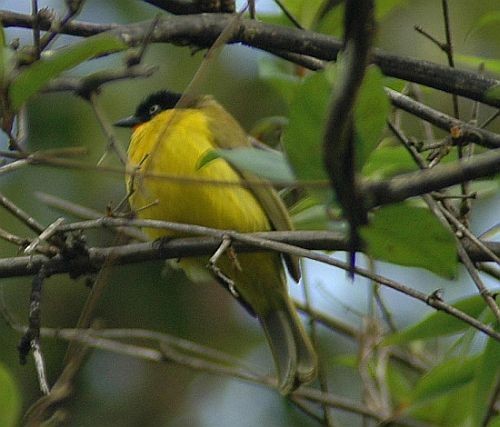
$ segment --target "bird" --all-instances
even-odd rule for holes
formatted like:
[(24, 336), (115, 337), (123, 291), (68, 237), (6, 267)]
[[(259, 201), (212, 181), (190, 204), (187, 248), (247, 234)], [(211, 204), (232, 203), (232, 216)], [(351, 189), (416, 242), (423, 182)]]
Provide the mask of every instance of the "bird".
[[(239, 170), (221, 157), (205, 162), (206, 154), (219, 149), (238, 149), (252, 146), (249, 137), (235, 118), (210, 95), (190, 96), (162, 89), (150, 95), (137, 107), (134, 114), (116, 122), (114, 126), (131, 128), (132, 132), (128, 149), (128, 170), (134, 170), (125, 177), (130, 207), (138, 218), (184, 223), (240, 232), (254, 232), (274, 230), (292, 230), (293, 226), (286, 208), (276, 191), (269, 185), (256, 185), (264, 182), (248, 172)], [(257, 252), (232, 255), (226, 251), (216, 262), (221, 275), (211, 274), (223, 284), (261, 324), (275, 362), (278, 388), (283, 395), (287, 395), (303, 384), (312, 382), (317, 377), (317, 355), (289, 295), (282, 256), (275, 252)], [(184, 270), (205, 268), (208, 257), (188, 257), (178, 261)], [(184, 237), (182, 233), (161, 229), (145, 228), (144, 232), (153, 240), (165, 238)], [(297, 258), (285, 254), (284, 259), (290, 274), (297, 282), (300, 278), (300, 270)], [(161, 179), (161, 175), (180, 178), (176, 179)]]

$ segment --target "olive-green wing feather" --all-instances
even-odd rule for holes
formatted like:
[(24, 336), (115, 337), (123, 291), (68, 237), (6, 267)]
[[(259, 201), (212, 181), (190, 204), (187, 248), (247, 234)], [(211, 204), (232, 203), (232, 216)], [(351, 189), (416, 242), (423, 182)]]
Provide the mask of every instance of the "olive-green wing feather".
[[(236, 120), (219, 104), (211, 96), (204, 96), (198, 100), (195, 107), (203, 109), (208, 118), (213, 121), (213, 126), (209, 125), (214, 134), (216, 145), (221, 148), (228, 149), (247, 147), (251, 147), (250, 141), (247, 135)], [(251, 182), (268, 182), (248, 172), (239, 170), (238, 171), (242, 178), (249, 183), (250, 189), (265, 211), (274, 229), (280, 231), (293, 230), (293, 225), (285, 205), (275, 190), (269, 185), (251, 185)], [(300, 270), (298, 258), (290, 255), (285, 255), (284, 258), (288, 269), (292, 277), (297, 281), (300, 279)]]

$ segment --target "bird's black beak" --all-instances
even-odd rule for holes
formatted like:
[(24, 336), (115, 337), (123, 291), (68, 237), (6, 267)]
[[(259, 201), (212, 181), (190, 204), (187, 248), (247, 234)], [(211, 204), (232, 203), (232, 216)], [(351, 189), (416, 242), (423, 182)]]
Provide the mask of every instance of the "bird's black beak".
[(124, 118), (114, 123), (113, 125), (119, 127), (131, 128), (138, 125), (142, 122), (138, 117), (134, 116), (131, 116)]

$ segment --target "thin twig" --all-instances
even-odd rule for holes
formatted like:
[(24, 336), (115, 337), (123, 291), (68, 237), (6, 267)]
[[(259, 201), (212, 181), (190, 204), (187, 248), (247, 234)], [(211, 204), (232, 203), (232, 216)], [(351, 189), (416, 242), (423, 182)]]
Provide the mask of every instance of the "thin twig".
[(324, 419), (320, 416), (310, 407), (311, 403), (305, 399), (302, 399), (297, 397), (292, 394), (289, 398), (290, 401), (309, 417), (317, 422), (321, 425), (324, 424)]
[(21, 248), (25, 247), (29, 244), (29, 240), (25, 238), (20, 237), (9, 232), (1, 228), (0, 229), (0, 239), (4, 240), (13, 244)]
[(283, 13), (297, 29), (304, 30), (304, 28), (283, 3), (279, 0), (273, 0)]
[(16, 205), (6, 197), (0, 193), (0, 206), (2, 206), (27, 226), (38, 234), (42, 233), (46, 228), (42, 225), (31, 216), (23, 210)]
[[(229, 366), (181, 353), (166, 344), (160, 344), (161, 351), (141, 346), (123, 343), (98, 336), (105, 331), (57, 330), (50, 333), (52, 336), (70, 340), (76, 340), (93, 347), (159, 363), (171, 362), (197, 370), (214, 374), (228, 376), (260, 384), (268, 387), (277, 388), (277, 383), (275, 379), (255, 373), (239, 366), (235, 367)], [(324, 393), (308, 387), (303, 386), (294, 392), (292, 396), (323, 404), (345, 411), (368, 416), (383, 422), (381, 415), (360, 405), (349, 399), (328, 393)], [(402, 425), (413, 426), (402, 421)], [(46, 329), (43, 331), (51, 331)]]
[(65, 3), (71, 5), (71, 6), (64, 17), (60, 22), (54, 22), (51, 26), (51, 31), (44, 35), (40, 43), (40, 50), (43, 51), (56, 39), (58, 35), (62, 33), (67, 24), (78, 15), (83, 5), (84, 0), (74, 0)]
[[(328, 386), (327, 373), (326, 366), (318, 356), (318, 378), (320, 390), (325, 393), (329, 393)], [(312, 305), (311, 296), (309, 290), (309, 285), (308, 278), (306, 274), (306, 270), (302, 268), (303, 271), (302, 276), (302, 280), (303, 290), (306, 312), (312, 310)], [(316, 350), (319, 349), (319, 339), (315, 317), (311, 316), (309, 318), (309, 325), (311, 332), (311, 339), (313, 346)], [(335, 426), (335, 424), (332, 413), (326, 405), (322, 405), (323, 413), (323, 421), (326, 426), (331, 427)]]
[(491, 395), (488, 406), (488, 410), (481, 425), (483, 427), (487, 427), (491, 419), (496, 415), (498, 415), (498, 410), (495, 406), (499, 404), (498, 403), (500, 395), (500, 379), (497, 374), (496, 385), (492, 394)]
[(30, 255), (37, 249), (41, 242), (44, 242), (51, 238), (58, 230), (58, 227), (64, 222), (64, 218), (59, 218), (51, 224), (36, 238), (23, 250), (26, 255)]
[(29, 161), (25, 159), (20, 159), (22, 160), (17, 160), (0, 167), (0, 175), (2, 174), (9, 173), (16, 170), (29, 164)]
[[(95, 311), (100, 300), (109, 281), (109, 275), (111, 274), (111, 270), (107, 267), (112, 264), (114, 264), (114, 255), (112, 251), (105, 259), (93, 284), (89, 294), (81, 311), (76, 325), (76, 329), (85, 329), (90, 327)], [(65, 359), (65, 364), (69, 364), (75, 356), (81, 349), (81, 345), (76, 342), (74, 343), (70, 343), (66, 352)]]
[(33, 357), (35, 362), (35, 367), (39, 383), (40, 391), (45, 395), (49, 394), (50, 390), (46, 374), (46, 369), (44, 357), (41, 348), (39, 340), (33, 340), (31, 348), (33, 353)]
[(477, 247), (491, 258), (491, 260), (495, 262), (500, 266), (500, 258), (493, 252), (479, 239), (467, 228), (447, 210), (443, 208), (442, 212), (445, 216), (449, 222), (451, 222), (453, 226), (467, 237), (472, 242), (477, 245)]
[[(447, 0), (442, 0), (442, 6), (445, 30), (446, 48), (445, 50), (450, 68), (455, 68), (453, 53), (453, 46), (451, 32), (451, 27), (449, 15), (449, 9)], [(459, 119), (460, 118), (458, 102), (458, 98), (456, 94), (452, 94), (453, 106), (454, 114), (455, 118)]]
[(33, 26), (32, 30), (33, 38), (33, 45), (35, 57), (35, 61), (36, 60), (40, 59), (41, 52), (40, 39), (40, 21), (38, 13), (39, 13), (38, 6), (38, 0), (31, 0), (31, 15), (33, 19)]
[[(423, 103), (424, 97), (423, 92), (419, 84), (410, 83), (409, 86), (412, 97), (419, 103)], [(424, 120), (420, 121), (424, 131), (427, 141), (431, 143), (436, 140), (434, 135), (433, 129), (430, 123)]]
[(473, 142), (488, 148), (496, 148), (500, 147), (500, 135), (466, 123), (414, 100), (403, 94), (386, 87), (385, 91), (393, 105), (407, 112), (431, 123), (439, 128), (449, 132), (453, 128), (459, 128), (463, 139), (467, 141)]
[(128, 67), (137, 65), (141, 62), (148, 47), (151, 42), (151, 38), (158, 23), (162, 15), (158, 13), (151, 22), (151, 26), (145, 34), (144, 40), (142, 42), (137, 53), (127, 58), (127, 63)]
[(500, 269), (494, 267), (486, 263), (480, 263), (478, 267), (479, 270), (497, 280), (500, 282)]
[[(38, 200), (50, 207), (55, 208), (84, 220), (97, 219), (101, 218), (103, 216), (102, 212), (81, 205), (44, 192), (35, 192), (34, 195)], [(145, 234), (136, 228), (128, 227), (114, 227), (111, 229), (125, 235), (135, 240), (145, 242), (150, 240)]]
[(488, 118), (481, 124), (478, 126), (481, 128), (485, 128), (490, 124), (497, 118), (500, 116), (500, 109), (496, 111)]
[[(19, 249), (23, 249), (29, 245), (31, 241), (30, 239), (24, 238), (13, 234), (1, 228), (0, 229), (0, 239), (4, 240), (18, 246)], [(51, 244), (47, 246), (37, 246), (35, 250), (39, 253), (44, 255), (48, 257), (52, 257), (58, 253), (59, 253), (59, 249)]]
[(426, 38), (434, 44), (440, 49), (444, 52), (448, 51), (447, 50), (447, 45), (439, 40), (424, 29), (420, 26), (415, 24), (414, 28), (417, 32)]
[[(210, 258), (207, 266), (214, 276), (236, 299), (240, 300), (240, 295), (236, 289), (234, 281), (222, 272), (222, 270), (218, 267), (217, 263), (220, 257), (225, 253), (230, 250), (231, 244), (231, 239), (224, 236), (220, 245), (214, 253)], [(234, 262), (234, 266), (241, 272), (241, 267), (235, 258)]]
[[(363, 182), (363, 192), (369, 195), (367, 209), (381, 205), (401, 201), (405, 199), (458, 184), (464, 180), (470, 180), (485, 177), (497, 173), (500, 166), (500, 150), (493, 150), (489, 152), (476, 155), (472, 159), (465, 162), (455, 162), (437, 166), (431, 171), (417, 172), (402, 174), (386, 180)], [(64, 168), (84, 170), (92, 170), (115, 174), (123, 176), (123, 169), (110, 166), (97, 166), (80, 162), (34, 154), (13, 153), (6, 151), (0, 151), (0, 156), (11, 158), (28, 158), (33, 165), (47, 165)], [(159, 174), (144, 171), (143, 176), (173, 181), (201, 185), (238, 186), (240, 187), (269, 186), (272, 184), (261, 180), (233, 181), (211, 180), (165, 174)], [(323, 188), (329, 184), (322, 180), (315, 180), (307, 181), (297, 181), (297, 185), (305, 187)], [(290, 181), (273, 183), (276, 185), (290, 186)], [(133, 168), (124, 172), (131, 175), (137, 173)]]
[(389, 310), (384, 301), (380, 292), (379, 286), (378, 285), (374, 287), (374, 295), (376, 303), (380, 310), (385, 321), (389, 327), (390, 331), (392, 332), (396, 332), (397, 330), (392, 314)]
[(108, 142), (106, 149), (103, 155), (97, 164), (99, 166), (104, 160), (107, 153), (111, 150), (116, 154), (123, 166), (127, 165), (127, 156), (125, 151), (121, 145), (118, 142), (114, 134), (112, 127), (110, 123), (105, 116), (98, 102), (96, 93), (92, 92), (88, 99), (96, 118)]
[[(16, 132), (15, 149), (22, 152), (26, 151), (26, 141), (28, 137), (28, 118), (27, 109), (26, 105), (23, 105), (17, 114), (16, 118), (17, 126)], [(12, 146), (13, 142), (9, 140), (9, 146)]]
[(422, 169), (426, 169), (429, 167), (425, 161), (414, 146), (402, 132), (399, 128), (398, 129), (392, 121), (388, 120), (387, 123), (390, 130), (394, 134), (407, 150), (412, 157), (416, 164)]
[(485, 285), (481, 279), (474, 264), (461, 244), (459, 242), (458, 249), (458, 253), (461, 260), (463, 264), (467, 270), (472, 280), (476, 286), (479, 291), (479, 293), (485, 301), (491, 310), (498, 322), (500, 322), (500, 308), (495, 299), (492, 293)]
[(26, 359), (30, 351), (33, 351), (33, 355), (35, 360), (35, 365), (39, 382), (40, 389), (44, 395), (48, 394), (50, 390), (48, 384), (46, 373), (44, 360), (40, 345), (41, 311), (41, 302), (43, 282), (47, 277), (47, 271), (43, 266), (35, 276), (32, 281), (32, 286), (30, 300), (28, 327), (18, 346), (20, 360), (22, 365), (26, 363)]
[(158, 68), (158, 66), (144, 65), (136, 65), (127, 67), (103, 70), (95, 72), (83, 77), (61, 77), (53, 79), (43, 90), (45, 92), (59, 92), (70, 91), (80, 95), (86, 99), (94, 92), (98, 92), (101, 87), (106, 84), (122, 80), (127, 80), (135, 78), (146, 78), (151, 76)]

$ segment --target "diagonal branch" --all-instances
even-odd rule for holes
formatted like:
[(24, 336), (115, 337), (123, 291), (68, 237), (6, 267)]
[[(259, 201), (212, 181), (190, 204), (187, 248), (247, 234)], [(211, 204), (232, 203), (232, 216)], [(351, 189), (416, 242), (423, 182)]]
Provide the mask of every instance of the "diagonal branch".
[(488, 152), (477, 155), (469, 160), (458, 161), (453, 163), (440, 165), (432, 168), (411, 173), (404, 174), (385, 180), (366, 182), (363, 189), (364, 193), (367, 194), (367, 208), (378, 206), (405, 200), (408, 198), (421, 195), (447, 187), (459, 184), (463, 182), (500, 173), (500, 149), (495, 149)]

